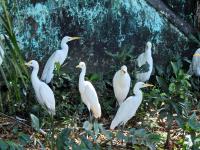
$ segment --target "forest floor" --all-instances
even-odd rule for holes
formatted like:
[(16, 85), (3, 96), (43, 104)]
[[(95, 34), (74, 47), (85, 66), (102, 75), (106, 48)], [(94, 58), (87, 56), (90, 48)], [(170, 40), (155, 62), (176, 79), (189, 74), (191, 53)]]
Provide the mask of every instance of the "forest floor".
[[(5, 141), (11, 141), (19, 144), (19, 142), (22, 143), (27, 141), (26, 136), (27, 134), (30, 138), (29, 144), (25, 144), (25, 148), (30, 149), (40, 149), (41, 145), (39, 144), (42, 143), (47, 147), (46, 150), (49, 147), (45, 133), (46, 133), (50, 132), (48, 128), (44, 129), (41, 133), (37, 132), (31, 127), (31, 123), (19, 118), (12, 117), (2, 114), (0, 114), (0, 139), (2, 139)], [(122, 139), (122, 141), (117, 140), (113, 137), (112, 141), (108, 141), (106, 137), (102, 134), (100, 134), (97, 141), (101, 147), (105, 147), (105, 148), (111, 144), (112, 144), (112, 149), (131, 149), (131, 143), (124, 143)], [(167, 134), (166, 127), (167, 122), (159, 120), (159, 121), (154, 118), (155, 122), (153, 122), (157, 124), (156, 127), (151, 128), (146, 130), (151, 130), (151, 132), (157, 133), (161, 135), (165, 140), (162, 141), (157, 149), (163, 149)], [(182, 132), (177, 130), (181, 130), (175, 122), (174, 122), (170, 131), (171, 139), (168, 143), (167, 148), (168, 146), (169, 150), (175, 147), (179, 147), (177, 142), (178, 140), (183, 138), (178, 133)], [(81, 142), (80, 141), (77, 135), (81, 135), (85, 134), (83, 128), (76, 128), (76, 132), (74, 135), (70, 135), (74, 140), (77, 143)], [(61, 127), (57, 127), (55, 128), (56, 134), (55, 132), (55, 137), (57, 137), (59, 133), (64, 127), (65, 126)], [(87, 136), (87, 138), (91, 141), (92, 141), (92, 137), (91, 136)], [(128, 134), (128, 131), (123, 130), (124, 135)], [(130, 126), (130, 124), (136, 124), (130, 121), (128, 126)], [(119, 130), (114, 130), (110, 132), (115, 132)], [(102, 119), (107, 122), (109, 122), (105, 119)], [(107, 126), (104, 128), (106, 129), (109, 127)], [(57, 122), (56, 124), (61, 124)]]

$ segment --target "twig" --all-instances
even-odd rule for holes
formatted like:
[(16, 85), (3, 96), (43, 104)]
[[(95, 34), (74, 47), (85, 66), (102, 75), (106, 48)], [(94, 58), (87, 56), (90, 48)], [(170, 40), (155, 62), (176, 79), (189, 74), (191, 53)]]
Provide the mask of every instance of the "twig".
[[(21, 124), (29, 128), (33, 129), (34, 128), (29, 125), (23, 122), (23, 120), (24, 120), (26, 119), (16, 118), (18, 117), (15, 118), (7, 115), (1, 112), (0, 111), (0, 116), (3, 116), (10, 119), (15, 121), (16, 122)], [(48, 134), (42, 129), (40, 129), (39, 132), (44, 135)], [(2, 125), (1, 123), (0, 126)], [(4, 125), (6, 125), (5, 123)], [(8, 123), (8, 125), (9, 125), (9, 124)]]

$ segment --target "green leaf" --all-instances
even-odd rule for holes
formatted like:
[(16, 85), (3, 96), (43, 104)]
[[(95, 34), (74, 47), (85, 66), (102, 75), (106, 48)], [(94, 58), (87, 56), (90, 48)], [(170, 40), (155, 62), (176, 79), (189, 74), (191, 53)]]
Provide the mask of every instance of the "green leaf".
[(62, 130), (60, 134), (59, 134), (56, 142), (56, 146), (58, 150), (62, 150), (67, 146), (68, 146), (66, 143), (68, 140), (69, 135), (70, 137), (71, 129), (66, 128)]
[(41, 130), (40, 129), (39, 120), (34, 114), (30, 114), (31, 118), (31, 126), (37, 131)]
[(87, 139), (86, 137), (82, 136), (80, 136), (81, 142), (83, 142), (83, 143), (86, 147), (87, 149), (92, 150), (93, 150), (93, 146), (92, 142)]
[(2, 140), (0, 138), (0, 149), (3, 150), (7, 150), (8, 148), (8, 144)]
[(150, 67), (150, 66), (147, 61), (146, 63), (142, 65), (142, 66), (137, 68), (137, 72), (142, 73), (148, 72)]
[(87, 131), (91, 130), (93, 125), (88, 121), (85, 121), (83, 124), (83, 129), (87, 130)]
[(94, 122), (94, 129), (95, 135), (98, 135), (99, 133), (99, 126), (97, 122)]
[(23, 147), (22, 146), (15, 143), (11, 141), (7, 141), (7, 142), (9, 146), (9, 150), (23, 150)]
[(164, 92), (168, 92), (168, 84), (167, 83), (162, 77), (156, 76), (156, 79), (159, 85)]
[(161, 136), (157, 134), (152, 134), (152, 133), (148, 135), (148, 142), (152, 144), (155, 143), (157, 143), (161, 141)]
[(177, 63), (171, 62), (171, 67), (172, 65), (173, 72), (177, 78), (178, 72), (178, 67)]
[(194, 130), (200, 131), (200, 122), (199, 122), (196, 120), (197, 116), (196, 118), (196, 113), (193, 113), (190, 117), (188, 123), (189, 126)]
[(102, 124), (99, 124), (99, 127), (102, 133), (103, 134), (107, 137), (105, 138), (111, 139), (112, 137), (111, 132), (110, 132), (106, 130), (105, 129)]
[(90, 81), (97, 81), (101, 79), (101, 76), (99, 74), (95, 73), (91, 74), (90, 74), (88, 78)]
[(123, 133), (119, 131), (116, 136), (117, 139), (120, 140), (124, 140), (125, 138), (124, 134)]
[(22, 145), (26, 145), (26, 144), (30, 143), (31, 139), (30, 141), (30, 136), (26, 134), (22, 133), (21, 133), (18, 138), (20, 142)]

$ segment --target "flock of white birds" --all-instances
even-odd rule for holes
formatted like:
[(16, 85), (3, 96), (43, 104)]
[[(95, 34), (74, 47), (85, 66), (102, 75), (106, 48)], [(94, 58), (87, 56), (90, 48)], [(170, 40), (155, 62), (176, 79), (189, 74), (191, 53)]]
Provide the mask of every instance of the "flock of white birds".
[[(143, 97), (142, 93), (141, 88), (153, 86), (154, 85), (143, 83), (149, 80), (152, 72), (153, 66), (152, 50), (152, 46), (151, 42), (146, 42), (145, 52), (139, 55), (136, 62), (138, 67), (140, 67), (147, 63), (148, 63), (148, 71), (144, 72), (136, 72), (136, 79), (137, 81), (133, 89), (134, 96), (130, 96), (127, 98), (130, 89), (131, 79), (126, 66), (124, 64), (115, 74), (113, 80), (113, 87), (115, 96), (117, 100), (117, 103), (119, 107), (117, 112), (110, 126), (110, 129), (114, 129), (120, 125), (124, 125), (134, 116), (142, 101)], [(38, 76), (39, 69), (39, 65), (37, 61), (32, 60), (24, 64), (33, 68), (31, 75), (31, 80), (33, 88), (35, 92), (36, 97), (39, 104), (45, 108), (52, 117), (56, 114), (55, 103), (55, 99), (54, 94), (52, 90), (48, 85), (53, 78), (54, 73), (55, 63), (62, 65), (67, 57), (69, 48), (67, 44), (70, 41), (80, 39), (79, 37), (73, 37), (65, 36), (61, 42), (61, 50), (56, 50), (50, 57), (47, 61), (45, 66), (40, 80)], [(80, 62), (76, 67), (82, 69), (79, 78), (79, 91), (83, 102), (87, 107), (90, 113), (92, 113), (95, 118), (100, 118), (102, 113), (101, 112), (101, 108), (96, 91), (93, 85), (89, 81), (85, 81), (86, 68), (86, 64), (84, 62)], [(200, 49), (198, 49), (193, 56), (192, 62), (190, 66), (190, 72), (194, 73), (195, 75), (200, 76)], [(0, 45), (0, 66), (3, 61), (4, 53), (3, 49)], [(2, 41), (5, 36), (1, 35), (0, 37)]]

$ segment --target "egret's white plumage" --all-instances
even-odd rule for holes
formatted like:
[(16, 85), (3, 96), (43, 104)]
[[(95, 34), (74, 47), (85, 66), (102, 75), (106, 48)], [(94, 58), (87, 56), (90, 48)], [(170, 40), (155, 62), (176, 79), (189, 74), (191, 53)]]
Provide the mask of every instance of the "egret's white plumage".
[(194, 74), (196, 76), (200, 76), (200, 48), (198, 49), (197, 49), (193, 56), (192, 61), (191, 65), (190, 63), (190, 68), (188, 72), (189, 74), (193, 75)]
[(85, 63), (84, 62), (80, 62), (78, 66), (75, 67), (80, 68), (82, 69), (81, 73), (79, 77), (79, 89), (81, 96), (81, 98), (83, 102), (87, 107), (90, 112), (90, 110), (92, 111), (95, 118), (100, 118), (101, 116), (101, 108), (98, 98), (97, 94), (94, 87), (93, 86), (89, 81), (85, 81), (86, 67)]
[(61, 44), (61, 50), (56, 50), (50, 57), (47, 61), (47, 62), (45, 66), (42, 74), (41, 79), (42, 80), (47, 83), (51, 83), (50, 82), (53, 77), (53, 73), (55, 65), (55, 63), (60, 63), (58, 64), (62, 65), (67, 57), (68, 53), (69, 46), (68, 48), (67, 42), (74, 40), (79, 39), (79, 37), (72, 37), (66, 36), (62, 39)]
[(4, 56), (4, 51), (2, 47), (1, 46), (0, 44), (0, 67), (3, 62)]
[(138, 81), (143, 82), (148, 81), (151, 75), (153, 68), (153, 63), (152, 52), (151, 50), (152, 46), (151, 42), (147, 42), (145, 49), (145, 52), (139, 55), (137, 59), (137, 66), (140, 67), (141, 67), (147, 63), (148, 63), (148, 65), (149, 67), (147, 72), (137, 72), (136, 75), (137, 82), (140, 82)]
[(51, 116), (55, 115), (55, 99), (54, 94), (50, 87), (45, 83), (39, 80), (38, 76), (39, 66), (38, 62), (34, 60), (32, 60), (27, 63), (24, 64), (30, 67), (33, 67), (33, 70), (31, 76), (31, 80), (36, 96), (37, 100), (41, 106), (42, 105), (46, 110), (47, 108), (47, 110)]
[[(0, 46), (0, 66), (3, 62), (4, 56), (5, 54), (3, 49), (1, 45)], [(4, 40), (6, 38), (4, 37), (5, 35), (8, 39), (8, 36), (6, 35), (0, 34), (0, 40)]]
[(136, 96), (131, 96), (126, 99), (120, 106), (110, 126), (110, 129), (114, 129), (116, 126), (121, 125), (125, 125), (127, 122), (129, 120), (134, 116), (141, 103), (143, 98), (142, 91), (140, 89), (144, 87), (153, 86), (150, 84), (146, 84), (142, 82), (137, 82), (134, 87), (133, 92), (135, 95)]
[(114, 93), (119, 105), (121, 105), (121, 104), (126, 98), (128, 94), (130, 87), (131, 78), (130, 77), (127, 70), (127, 68), (125, 65), (121, 67), (121, 69), (116, 72), (113, 79), (113, 85)]

